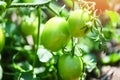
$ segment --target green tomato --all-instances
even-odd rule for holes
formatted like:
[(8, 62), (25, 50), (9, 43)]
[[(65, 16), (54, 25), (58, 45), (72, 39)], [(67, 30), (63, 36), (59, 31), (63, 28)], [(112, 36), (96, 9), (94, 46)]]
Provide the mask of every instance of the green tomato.
[(5, 38), (4, 31), (0, 26), (0, 52), (1, 52), (5, 44)]
[(91, 15), (89, 11), (80, 9), (81, 10), (76, 10), (71, 12), (70, 15), (68, 19), (69, 29), (69, 33), (70, 31), (71, 36), (76, 37), (82, 37), (83, 36), (90, 31), (91, 25), (92, 27)]
[(66, 18), (58, 17), (54, 17), (52, 18), (46, 22), (45, 26), (41, 35), (41, 42), (46, 49), (53, 51), (57, 51), (64, 47), (66, 45), (70, 38), (68, 30), (68, 25), (66, 20), (64, 19)]
[(75, 55), (73, 56), (69, 54), (65, 54), (65, 55), (60, 56), (58, 60), (58, 70), (59, 74), (62, 79), (63, 80), (79, 80), (79, 78), (83, 70), (83, 64), (82, 59), (78, 56)]
[(6, 10), (7, 3), (3, 1), (0, 1), (0, 15), (3, 11), (4, 13), (5, 8)]
[(38, 22), (36, 18), (34, 17), (29, 17), (25, 16), (22, 21), (21, 29), (22, 33), (26, 36), (31, 35), (33, 35), (37, 28), (38, 24)]

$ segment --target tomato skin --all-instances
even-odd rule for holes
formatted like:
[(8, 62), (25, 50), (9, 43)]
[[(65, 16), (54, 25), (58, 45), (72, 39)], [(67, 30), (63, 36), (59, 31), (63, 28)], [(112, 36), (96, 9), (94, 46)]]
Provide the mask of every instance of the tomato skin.
[(0, 52), (1, 52), (5, 44), (5, 35), (3, 30), (0, 26)]
[(68, 25), (66, 20), (64, 19), (66, 18), (58, 17), (54, 17), (50, 19), (46, 22), (46, 23), (42, 33), (41, 36), (41, 44), (47, 49), (53, 51), (57, 51), (64, 47), (66, 45), (70, 38), (68, 30)]
[(60, 56), (58, 60), (58, 70), (59, 74), (62, 79), (63, 80), (78, 80), (82, 72), (83, 68), (83, 63), (81, 58), (75, 55), (73, 56), (69, 54), (65, 54), (65, 55)]
[(70, 35), (74, 37), (81, 37), (88, 33), (90, 31), (91, 25), (87, 24), (92, 22), (89, 21), (91, 20), (91, 16), (89, 12), (90, 11), (85, 10), (87, 11), (80, 9), (78, 10), (72, 11), (68, 19), (69, 29)]

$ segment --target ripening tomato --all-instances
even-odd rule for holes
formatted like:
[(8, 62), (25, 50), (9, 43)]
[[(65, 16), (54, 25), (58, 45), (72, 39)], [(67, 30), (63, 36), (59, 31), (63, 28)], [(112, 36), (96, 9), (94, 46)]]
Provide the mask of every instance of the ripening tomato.
[(0, 26), (0, 52), (1, 52), (5, 44), (5, 38), (4, 31)]
[(76, 10), (71, 12), (69, 18), (68, 19), (69, 29), (68, 27), (71, 36), (76, 37), (82, 37), (83, 36), (90, 31), (92, 24), (91, 17), (92, 19), (91, 13), (89, 11), (80, 9), (78, 10)]
[(83, 63), (81, 57), (75, 55), (73, 56), (69, 54), (65, 54), (61, 56), (60, 56), (58, 60), (58, 70), (59, 74), (62, 79), (63, 80), (78, 80), (83, 70)]
[(58, 17), (54, 17), (50, 19), (45, 23), (45, 26), (41, 35), (41, 44), (46, 48), (49, 50), (53, 51), (57, 51), (64, 47), (66, 45), (70, 38), (68, 30), (68, 25), (66, 20), (64, 19), (66, 18)]

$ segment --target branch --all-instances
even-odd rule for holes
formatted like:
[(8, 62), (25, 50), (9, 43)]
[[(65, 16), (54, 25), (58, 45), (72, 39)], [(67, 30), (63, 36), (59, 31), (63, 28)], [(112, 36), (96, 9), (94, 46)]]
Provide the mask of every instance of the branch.
[(35, 7), (42, 6), (49, 3), (51, 0), (49, 0), (45, 1), (36, 3), (12, 3), (9, 8), (22, 7)]

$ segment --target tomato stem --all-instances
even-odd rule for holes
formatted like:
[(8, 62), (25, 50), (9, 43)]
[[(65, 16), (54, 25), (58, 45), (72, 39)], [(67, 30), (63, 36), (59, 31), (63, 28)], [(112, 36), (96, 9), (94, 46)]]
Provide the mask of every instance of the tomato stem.
[(39, 40), (40, 36), (40, 30), (41, 18), (41, 8), (39, 6), (37, 10), (38, 16), (38, 27), (37, 40), (37, 46), (36, 50), (37, 52), (39, 46), (39, 42), (40, 38)]
[(59, 16), (59, 12), (58, 14), (52, 7), (51, 8), (49, 4), (48, 4), (45, 6), (55, 14), (58, 16)]
[(39, 48), (39, 41), (40, 35), (39, 37), (40, 33), (40, 29), (41, 19), (41, 8), (39, 6), (37, 9), (38, 21), (38, 27), (37, 40), (37, 45), (35, 45), (35, 54), (34, 56), (33, 67), (36, 65), (37, 58), (38, 60), (37, 52)]
[(72, 42), (72, 48), (71, 53), (72, 51), (72, 56), (74, 56), (75, 46), (73, 37), (71, 38)]
[(50, 0), (45, 1), (36, 3), (12, 3), (9, 8), (24, 7), (37, 7), (35, 6), (39, 7), (37, 6), (42, 6), (49, 3), (50, 2), (52, 1)]

